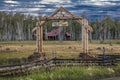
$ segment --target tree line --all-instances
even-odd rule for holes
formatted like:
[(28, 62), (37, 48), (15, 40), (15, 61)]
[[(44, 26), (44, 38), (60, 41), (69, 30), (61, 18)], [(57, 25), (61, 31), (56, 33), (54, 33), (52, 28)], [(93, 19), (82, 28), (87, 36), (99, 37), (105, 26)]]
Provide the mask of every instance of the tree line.
[(9, 14), (4, 12), (0, 12), (0, 40), (31, 40), (32, 38), (31, 31), (33, 28), (34, 26), (35, 28), (36, 22), (36, 18), (34, 18), (34, 17), (29, 15), (27, 16), (26, 16), (22, 14), (16, 13), (18, 14)]
[[(12, 14), (8, 13), (10, 14), (4, 12), (0, 12), (0, 41), (7, 40), (33, 40), (32, 31), (33, 28), (36, 27), (36, 24), (38, 17), (36, 17), (29, 15), (19, 14), (21, 13)], [(120, 39), (120, 21), (117, 19), (113, 19), (109, 16), (104, 17), (102, 20), (95, 19), (97, 20), (94, 21), (90, 21), (89, 24), (93, 27), (94, 31), (92, 32), (93, 33), (89, 32), (89, 39), (94, 40), (101, 40), (101, 41), (113, 39)], [(68, 20), (69, 24), (70, 25), (65, 27), (61, 27), (62, 29), (62, 34), (60, 36), (61, 38), (59, 39), (65, 40), (64, 35), (63, 33), (65, 32), (69, 32), (71, 35), (71, 40), (81, 40), (81, 36), (82, 32), (81, 29), (81, 25), (75, 21), (71, 20)], [(51, 23), (55, 21), (53, 20), (46, 22), (43, 29), (44, 34), (45, 32), (49, 32), (53, 29), (59, 27), (53, 27)], [(44, 39), (46, 39), (45, 37)], [(40, 19), (40, 16), (39, 17)]]

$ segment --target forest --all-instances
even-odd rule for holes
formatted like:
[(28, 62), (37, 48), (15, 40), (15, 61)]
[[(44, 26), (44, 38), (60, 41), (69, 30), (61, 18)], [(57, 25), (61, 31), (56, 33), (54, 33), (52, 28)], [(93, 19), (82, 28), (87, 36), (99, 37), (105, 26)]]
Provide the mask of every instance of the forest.
[[(4, 41), (17, 40), (31, 40), (35, 39), (33, 37), (32, 30), (35, 26), (36, 28), (36, 23), (41, 16), (37, 17), (29, 15), (26, 15), (18, 13), (14, 14), (2, 12), (0, 12), (0, 41)], [(109, 16), (108, 16), (104, 17), (104, 18), (100, 20), (96, 19), (95, 21), (89, 21), (89, 24), (93, 27), (94, 31), (92, 32), (93, 33), (89, 32), (89, 39), (92, 40), (101, 40), (101, 41), (105, 40), (120, 39), (120, 21), (117, 19), (113, 19)], [(69, 22), (69, 26), (64, 26), (66, 27), (62, 26), (61, 29), (62, 27), (62, 32), (61, 32), (62, 34), (58, 37), (61, 37), (57, 39), (60, 40), (66, 40), (63, 33), (68, 32), (69, 32), (71, 36), (70, 40), (81, 40), (81, 33), (82, 35), (81, 29), (81, 25), (75, 21), (71, 20), (66, 20)], [(59, 27), (54, 27), (52, 26), (52, 22), (56, 22), (54, 20), (50, 20), (52, 21), (49, 21), (45, 24), (43, 29), (44, 29), (43, 33), (49, 32), (54, 29), (58, 28)], [(47, 39), (44, 35), (44, 39), (47, 40)]]

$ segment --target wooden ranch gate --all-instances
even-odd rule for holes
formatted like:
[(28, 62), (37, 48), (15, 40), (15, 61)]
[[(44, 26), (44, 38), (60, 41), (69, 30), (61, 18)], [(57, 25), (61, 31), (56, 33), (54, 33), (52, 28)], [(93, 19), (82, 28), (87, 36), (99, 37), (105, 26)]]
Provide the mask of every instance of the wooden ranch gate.
[(47, 21), (54, 20), (74, 20), (78, 22), (78, 23), (82, 25), (82, 52), (83, 54), (87, 54), (88, 52), (88, 31), (92, 32), (93, 30), (91, 26), (89, 25), (87, 20), (80, 16), (75, 16), (70, 12), (64, 8), (63, 7), (59, 7), (58, 9), (54, 11), (51, 15), (46, 17), (47, 16), (41, 17), (42, 18), (38, 21), (37, 34), (37, 52), (41, 54), (42, 58), (44, 54), (43, 47), (43, 26)]

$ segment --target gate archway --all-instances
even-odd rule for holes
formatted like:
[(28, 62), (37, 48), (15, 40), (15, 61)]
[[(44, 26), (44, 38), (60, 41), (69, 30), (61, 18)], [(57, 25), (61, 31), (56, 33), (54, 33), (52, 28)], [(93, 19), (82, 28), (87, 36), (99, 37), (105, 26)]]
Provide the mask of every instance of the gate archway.
[(70, 12), (64, 8), (63, 7), (59, 7), (58, 9), (53, 12), (50, 16), (46, 16), (42, 17), (41, 18), (38, 22), (37, 33), (37, 52), (43, 56), (44, 55), (43, 51), (44, 53), (43, 48), (43, 26), (47, 21), (52, 20), (74, 20), (78, 22), (80, 24), (82, 24), (82, 52), (83, 54), (87, 54), (88, 52), (88, 31), (92, 32), (93, 30), (91, 26), (89, 25), (87, 20), (80, 16), (75, 16)]

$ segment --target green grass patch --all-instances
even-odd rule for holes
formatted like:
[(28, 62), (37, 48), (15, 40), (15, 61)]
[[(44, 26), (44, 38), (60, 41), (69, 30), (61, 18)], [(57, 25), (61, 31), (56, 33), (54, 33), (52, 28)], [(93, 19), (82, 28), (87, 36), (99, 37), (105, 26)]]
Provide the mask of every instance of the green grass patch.
[(88, 66), (71, 67), (66, 67), (68, 66), (64, 67), (58, 67), (53, 69), (52, 68), (50, 72), (48, 72), (44, 70), (39, 70), (36, 72), (29, 75), (19, 76), (15, 77), (17, 76), (11, 77), (4, 77), (6, 78), (1, 77), (0, 80), (99, 80), (104, 78), (120, 76), (120, 64), (119, 66), (111, 67), (106, 67), (98, 66), (100, 67), (90, 66), (86, 67)]

